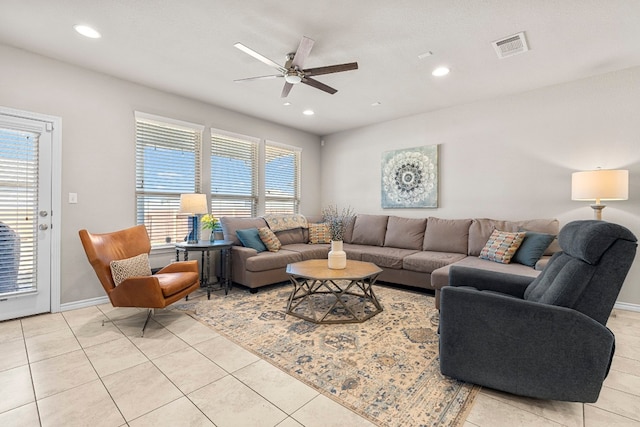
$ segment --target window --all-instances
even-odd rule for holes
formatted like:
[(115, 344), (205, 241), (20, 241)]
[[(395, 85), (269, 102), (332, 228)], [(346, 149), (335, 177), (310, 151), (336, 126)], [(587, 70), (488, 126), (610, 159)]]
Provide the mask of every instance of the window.
[(267, 141), (265, 145), (265, 213), (270, 214), (289, 214), (298, 213), (299, 201), (299, 174), (300, 150)]
[(218, 216), (252, 217), (262, 213), (297, 213), (299, 206), (299, 177), (300, 149), (272, 142), (212, 129), (211, 142), (211, 212)]
[(258, 139), (227, 134), (212, 130), (211, 141), (211, 212), (217, 216), (227, 216), (250, 217), (257, 215), (258, 193), (257, 189), (258, 178), (257, 163), (258, 153)]
[(201, 142), (203, 126), (181, 122), (136, 112), (136, 193), (137, 223), (147, 227), (152, 246), (158, 246), (183, 240), (188, 231), (186, 216), (179, 213), (180, 194), (200, 192), (200, 164)]

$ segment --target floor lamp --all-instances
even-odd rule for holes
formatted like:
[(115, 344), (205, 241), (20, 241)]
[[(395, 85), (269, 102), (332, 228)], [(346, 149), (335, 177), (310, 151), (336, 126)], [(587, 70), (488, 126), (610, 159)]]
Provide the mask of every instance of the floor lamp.
[(594, 210), (594, 218), (597, 220), (602, 220), (602, 210), (607, 206), (600, 201), (623, 200), (628, 200), (628, 170), (605, 170), (600, 169), (591, 171), (575, 172), (572, 175), (572, 200), (585, 201), (596, 201), (591, 206)]
[(206, 194), (195, 194), (192, 193), (188, 194), (181, 194), (180, 199), (180, 213), (185, 214), (191, 214), (188, 218), (188, 234), (186, 238), (187, 243), (197, 243), (199, 239), (199, 215), (208, 213)]

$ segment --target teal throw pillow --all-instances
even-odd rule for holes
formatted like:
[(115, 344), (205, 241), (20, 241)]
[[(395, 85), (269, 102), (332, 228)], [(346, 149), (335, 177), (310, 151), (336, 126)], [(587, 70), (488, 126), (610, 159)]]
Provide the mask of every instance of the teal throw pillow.
[(262, 252), (268, 250), (260, 238), (258, 228), (250, 228), (248, 229), (236, 230), (236, 234), (243, 246), (255, 249), (259, 252)]
[(532, 267), (534, 267), (537, 262), (543, 255), (545, 251), (556, 237), (554, 235), (542, 233), (527, 231), (524, 240), (513, 257), (512, 262), (518, 263)]

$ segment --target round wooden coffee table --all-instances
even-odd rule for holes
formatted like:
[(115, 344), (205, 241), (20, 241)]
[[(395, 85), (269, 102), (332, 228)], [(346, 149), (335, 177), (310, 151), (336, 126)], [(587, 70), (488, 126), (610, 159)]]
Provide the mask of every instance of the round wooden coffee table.
[(288, 264), (286, 270), (290, 277), (293, 287), (287, 306), (287, 313), (311, 322), (324, 324), (341, 323), (361, 323), (384, 310), (375, 296), (372, 287), (382, 270), (373, 263), (351, 260), (347, 260), (346, 269), (329, 269), (327, 259), (317, 259)]

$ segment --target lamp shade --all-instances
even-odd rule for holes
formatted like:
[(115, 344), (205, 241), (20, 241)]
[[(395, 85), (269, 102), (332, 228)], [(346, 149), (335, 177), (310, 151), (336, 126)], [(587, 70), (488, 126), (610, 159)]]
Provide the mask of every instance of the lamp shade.
[(597, 204), (602, 200), (628, 200), (628, 170), (594, 170), (590, 171), (576, 172), (572, 174), (572, 200), (595, 200)]
[(195, 194), (191, 193), (189, 194), (181, 194), (180, 199), (180, 213), (193, 214), (204, 214), (208, 213), (206, 194)]

